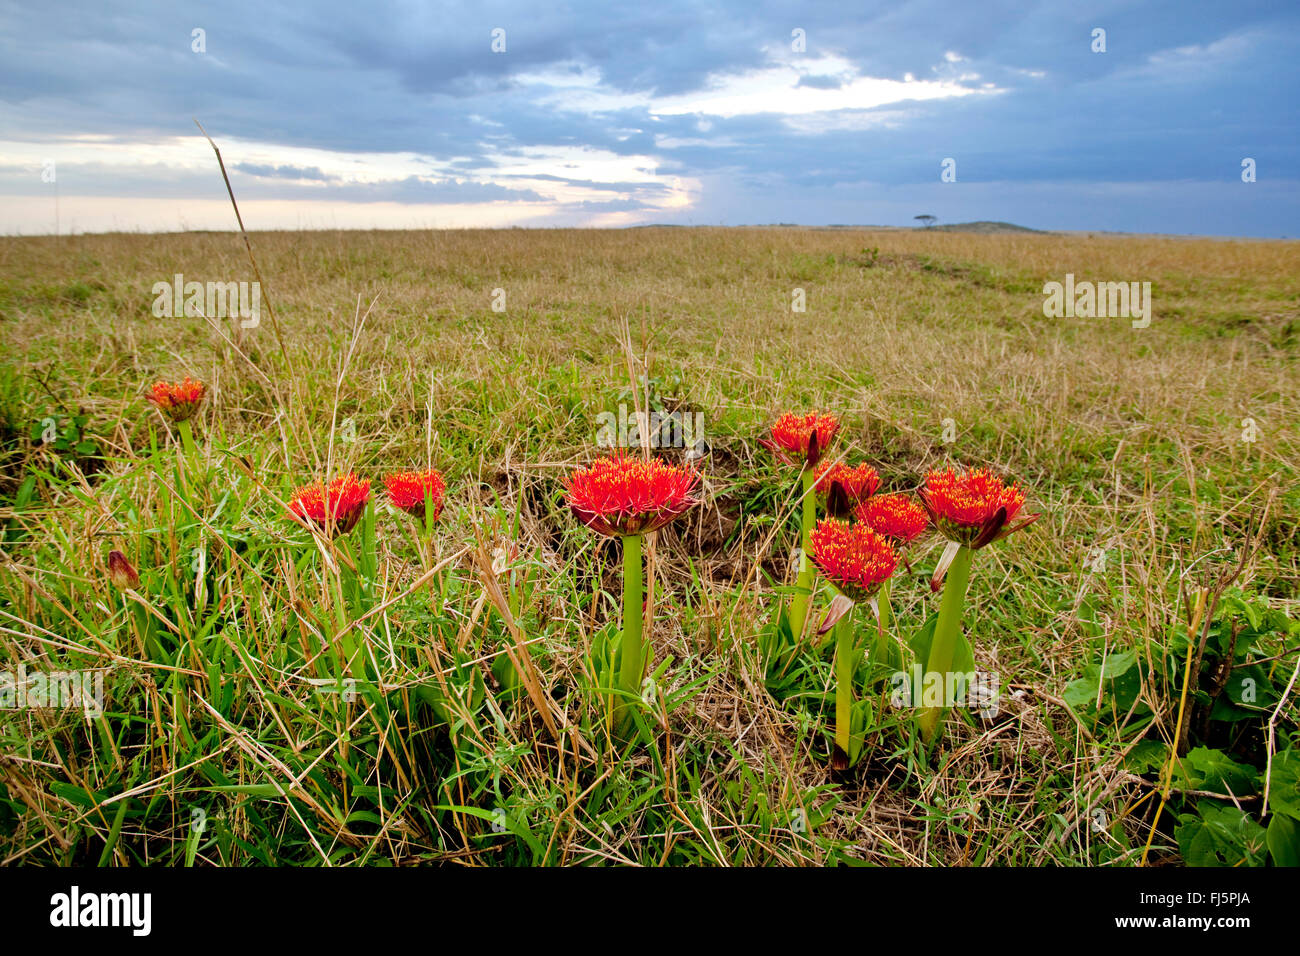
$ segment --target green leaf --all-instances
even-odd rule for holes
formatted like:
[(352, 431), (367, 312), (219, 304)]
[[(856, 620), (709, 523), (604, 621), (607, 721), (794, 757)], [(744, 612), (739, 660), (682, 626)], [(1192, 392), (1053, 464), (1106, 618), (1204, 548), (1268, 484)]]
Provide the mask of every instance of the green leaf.
[(503, 811), (492, 812), (474, 807), (459, 805), (438, 805), (431, 808), (436, 811), (447, 811), (471, 815), (501, 827), (523, 840), (532, 852), (534, 864), (540, 864), (545, 854), (545, 848), (526, 823), (508, 815)]
[[(1102, 663), (1090, 664), (1083, 669), (1083, 676), (1067, 685), (1063, 693), (1063, 700), (1076, 711), (1089, 712), (1095, 709), (1100, 694), (1103, 709), (1115, 712), (1121, 715), (1129, 711), (1137, 701), (1141, 690), (1141, 667), (1136, 667), (1137, 659), (1135, 650), (1109, 654)], [(1140, 704), (1134, 713), (1142, 714), (1149, 712)]]
[[(937, 611), (929, 617), (918, 630), (909, 642), (918, 662), (923, 666), (928, 660), (938, 618)], [(972, 672), (976, 670), (972, 649), (964, 634), (959, 631), (954, 652), (952, 670), (956, 672)]]
[(1288, 750), (1275, 755), (1270, 771), (1268, 811), (1275, 814), (1282, 814), (1300, 821), (1300, 751)]
[[(1231, 610), (1236, 611), (1245, 616), (1252, 630), (1256, 631), (1260, 630), (1262, 617), (1261, 612), (1266, 609), (1266, 604), (1262, 610), (1257, 600), (1249, 600), (1240, 592), (1227, 595)], [(1229, 615), (1219, 615), (1224, 618)]]
[(1272, 708), (1278, 700), (1277, 691), (1265, 667), (1259, 664), (1235, 667), (1224, 686), (1224, 691), (1216, 703), (1212, 718), (1216, 720), (1237, 720), (1251, 717), (1258, 718), (1263, 710)]
[(1166, 744), (1155, 740), (1141, 740), (1129, 753), (1125, 760), (1125, 767), (1130, 773), (1139, 774), (1161, 770), (1168, 758), (1168, 748)]
[(905, 671), (907, 664), (902, 647), (894, 639), (890, 633), (876, 629), (871, 639), (870, 650), (867, 659), (870, 674), (869, 683), (873, 684), (897, 672)]
[(1104, 625), (1100, 622), (1095, 599), (1090, 596), (1084, 598), (1080, 603), (1078, 614), (1078, 619), (1083, 633), (1090, 637), (1099, 637), (1106, 632)]
[(1274, 814), (1267, 829), (1267, 843), (1270, 854), (1275, 865), (1285, 867), (1300, 867), (1300, 823), (1289, 817), (1279, 814)]
[(88, 808), (95, 807), (98, 802), (96, 797), (84, 789), (62, 781), (52, 781), (49, 785), (50, 791), (60, 798)]
[[(1073, 709), (1077, 711), (1086, 711), (1094, 706), (1099, 696), (1099, 680), (1095, 677), (1082, 677), (1067, 684), (1062, 695), (1064, 701)], [(1095, 670), (1095, 666), (1091, 665), (1084, 671)]]
[(1235, 806), (1219, 806), (1207, 800), (1197, 802), (1196, 813), (1181, 814), (1174, 835), (1184, 860), (1188, 866), (1218, 867), (1255, 866), (1264, 865), (1266, 830)]
[(1237, 763), (1220, 751), (1202, 746), (1192, 749), (1179, 764), (1184, 782), (1178, 783), (1178, 774), (1174, 775), (1176, 784), (1187, 789), (1200, 789), (1238, 796), (1242, 796), (1256, 792), (1259, 778), (1258, 773), (1253, 767)]
[(1131, 650), (1117, 653), (1111, 653), (1105, 657), (1101, 675), (1102, 679), (1112, 681), (1128, 672), (1133, 666), (1137, 659), (1135, 651)]

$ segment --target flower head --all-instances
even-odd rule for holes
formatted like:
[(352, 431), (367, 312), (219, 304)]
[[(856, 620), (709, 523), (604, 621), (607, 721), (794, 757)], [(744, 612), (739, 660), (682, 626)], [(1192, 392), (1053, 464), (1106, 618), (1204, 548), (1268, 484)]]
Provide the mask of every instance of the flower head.
[(898, 545), (906, 544), (923, 534), (930, 524), (926, 510), (914, 499), (907, 494), (889, 494), (870, 498), (860, 503), (855, 511), (856, 519), (877, 533), (891, 539)]
[(897, 554), (887, 539), (863, 524), (850, 524), (837, 518), (827, 518), (820, 522), (811, 532), (812, 559), (824, 576), (838, 589), (855, 602), (869, 599), (884, 581), (892, 575), (897, 565)]
[(880, 476), (875, 468), (865, 463), (853, 466), (840, 462), (823, 461), (817, 468), (814, 486), (818, 494), (826, 496), (830, 513), (838, 517), (846, 517), (856, 506), (873, 496), (880, 484)]
[(612, 536), (648, 533), (661, 527), (699, 502), (693, 493), (699, 480), (698, 474), (681, 467), (668, 465), (659, 460), (620, 456), (597, 460), (591, 467), (572, 473), (567, 482), (568, 503), (577, 519), (599, 533)]
[(976, 549), (1028, 525), (1039, 516), (1031, 515), (1017, 525), (1010, 524), (1021, 510), (1025, 499), (1023, 492), (1014, 484), (1008, 485), (987, 469), (957, 469), (951, 468), (930, 471), (918, 495), (936, 528), (951, 541)]
[(347, 473), (331, 481), (328, 486), (318, 483), (304, 486), (297, 489), (289, 503), (289, 510), (299, 521), (310, 523), (323, 532), (336, 536), (346, 534), (354, 527), (364, 511), (369, 498), (370, 481), (359, 481), (353, 473)]
[(832, 415), (814, 412), (801, 415), (786, 413), (781, 415), (772, 427), (771, 439), (760, 439), (761, 444), (773, 451), (777, 458), (785, 464), (815, 466), (831, 443), (839, 427), (839, 421)]
[(197, 411), (205, 395), (205, 385), (186, 376), (180, 383), (157, 382), (146, 395), (146, 399), (155, 405), (172, 421), (177, 423), (191, 418)]
[(432, 502), (432, 516), (435, 521), (442, 511), (445, 488), (444, 479), (436, 468), (423, 471), (410, 471), (391, 474), (384, 478), (384, 482), (388, 499), (393, 506), (417, 518), (424, 518), (426, 493)]
[(113, 585), (121, 590), (133, 589), (139, 586), (140, 580), (138, 573), (128, 560), (122, 551), (114, 549), (108, 553), (108, 568), (109, 578)]

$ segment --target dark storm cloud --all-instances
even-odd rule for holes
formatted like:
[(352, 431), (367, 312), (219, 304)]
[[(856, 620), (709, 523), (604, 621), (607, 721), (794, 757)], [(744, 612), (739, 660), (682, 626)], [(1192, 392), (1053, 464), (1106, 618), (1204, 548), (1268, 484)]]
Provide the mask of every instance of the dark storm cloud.
[[(938, 185), (940, 161), (955, 158), (959, 179), (934, 197), (955, 212), (985, 195), (984, 218), (1035, 220), (1042, 192), (1071, 189), (1083, 209), (1103, 184), (1167, 184), (1127, 200), (1125, 215), (1142, 219), (1143, 202), (1153, 231), (1178, 205), (1179, 182), (1236, 184), (1243, 156), (1291, 189), (1235, 193), (1240, 217), (1217, 231), (1295, 232), (1299, 60), (1300, 12), (1272, 3), (1161, 2), (1136, 6), (1034, 2), (970, 4), (948, 0), (808, 6), (728, 0), (705, 9), (692, 1), (616, 6), (590, 0), (553, 7), (516, 3), (326, 2), (293, 8), (245, 0), (207, 6), (168, 2), (0, 4), (0, 140), (56, 146), (69, 137), (99, 136), (121, 145), (193, 136), (196, 115), (217, 138), (342, 154), (402, 154), (428, 158), (430, 177), (397, 174), (385, 184), (352, 182), (313, 162), (231, 160), (252, 196), (422, 203), (545, 199), (501, 184), (520, 177), (621, 194), (627, 212), (665, 190), (669, 174), (708, 184), (694, 207), (675, 214), (740, 222), (769, 209), (774, 219), (843, 221), (834, 208)], [(656, 113), (670, 97), (715, 95), (724, 77), (751, 74), (782, 62), (811, 64), (790, 85), (808, 96), (843, 92), (858, 78), (952, 82), (973, 94), (808, 114), (769, 109), (730, 116)], [(595, 181), (584, 168), (523, 175), (505, 170), (538, 150), (599, 150), (622, 157), (650, 156), (660, 182)], [(90, 195), (163, 196), (185, 189), (189, 176), (115, 166), (73, 167)], [(30, 173), (0, 170), (0, 186), (19, 195), (37, 188)], [(1106, 29), (1106, 53), (1092, 52), (1095, 28)], [(491, 51), (496, 29), (504, 30), (505, 52)], [(796, 29), (806, 40), (805, 54), (790, 49)], [(193, 52), (195, 29), (203, 30), (204, 52)]]

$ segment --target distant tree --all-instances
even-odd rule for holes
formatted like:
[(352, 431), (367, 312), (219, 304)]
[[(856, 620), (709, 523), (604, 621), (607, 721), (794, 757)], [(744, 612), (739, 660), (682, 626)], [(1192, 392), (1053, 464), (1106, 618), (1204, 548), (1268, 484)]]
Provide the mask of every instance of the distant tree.
[(926, 214), (914, 217), (914, 219), (921, 221), (926, 228), (932, 227), (936, 221), (937, 223), (937, 218), (932, 215)]

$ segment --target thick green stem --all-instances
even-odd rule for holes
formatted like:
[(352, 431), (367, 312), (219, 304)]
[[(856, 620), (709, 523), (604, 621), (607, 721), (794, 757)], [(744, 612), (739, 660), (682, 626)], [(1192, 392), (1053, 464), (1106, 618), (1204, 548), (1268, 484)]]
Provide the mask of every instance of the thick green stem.
[(638, 694), (644, 666), (642, 633), (643, 627), (643, 595), (642, 540), (641, 535), (628, 535), (623, 537), (623, 624), (620, 681), (621, 689)]
[(880, 630), (887, 634), (890, 630), (892, 625), (891, 602), (890, 603), (891, 578), (886, 578), (880, 588), (877, 598), (877, 605), (879, 613), (879, 622)]
[[(347, 604), (341, 572), (331, 576), (335, 586), (335, 619), (336, 629), (335, 633), (339, 640), (339, 646), (343, 659), (341, 663), (346, 668), (350, 668), (352, 664), (352, 654), (356, 648), (350, 637)], [(328, 571), (324, 572), (329, 575)]]
[(194, 439), (190, 420), (186, 419), (178, 423), (178, 428), (186, 457), (190, 463), (197, 463), (199, 459), (197, 448)]
[[(926, 669), (925, 680), (934, 680), (928, 675), (937, 674), (945, 694), (960, 632), (963, 605), (968, 585), (973, 553), (971, 549), (961, 546), (955, 555), (948, 571)], [(923, 738), (928, 743), (933, 739), (946, 710), (945, 706), (924, 708), (919, 719)]]
[(796, 593), (791, 603), (790, 622), (792, 632), (797, 639), (802, 634), (813, 583), (814, 572), (809, 556), (811, 552), (811, 534), (816, 522), (816, 497), (813, 491), (815, 473), (813, 468), (806, 466), (802, 473), (802, 494), (800, 568), (797, 578), (797, 585), (804, 593)]
[(875, 601), (878, 613), (878, 626), (874, 628), (869, 644), (869, 684), (873, 685), (897, 665), (891, 632), (892, 624), (892, 612), (890, 598), (891, 579), (885, 579)]
[(424, 497), (424, 541), (427, 546), (432, 536), (432, 532), (434, 520), (434, 507), (432, 495), (432, 489), (426, 487)]
[[(336, 633), (344, 663), (344, 669), (340, 674), (340, 679), (350, 676), (361, 682), (368, 680), (368, 671), (367, 662), (358, 641), (359, 631), (350, 626), (351, 613), (357, 613), (355, 608), (350, 609), (347, 592), (351, 587), (345, 587), (344, 576), (350, 573), (341, 568), (337, 574), (333, 575), (336, 587)], [(359, 566), (359, 561), (348, 539), (344, 538), (338, 542), (340, 551)], [(355, 586), (360, 587), (359, 581)]]
[(192, 476), (196, 469), (199, 459), (189, 419), (176, 423), (181, 441), (181, 449), (178, 455), (177, 472), (178, 491), (187, 500), (190, 496), (190, 490), (193, 485)]
[(849, 759), (850, 747), (851, 708), (853, 700), (854, 638), (851, 611), (837, 622), (834, 629), (836, 644), (835, 654), (836, 696), (835, 741), (838, 749), (842, 751), (845, 759)]

